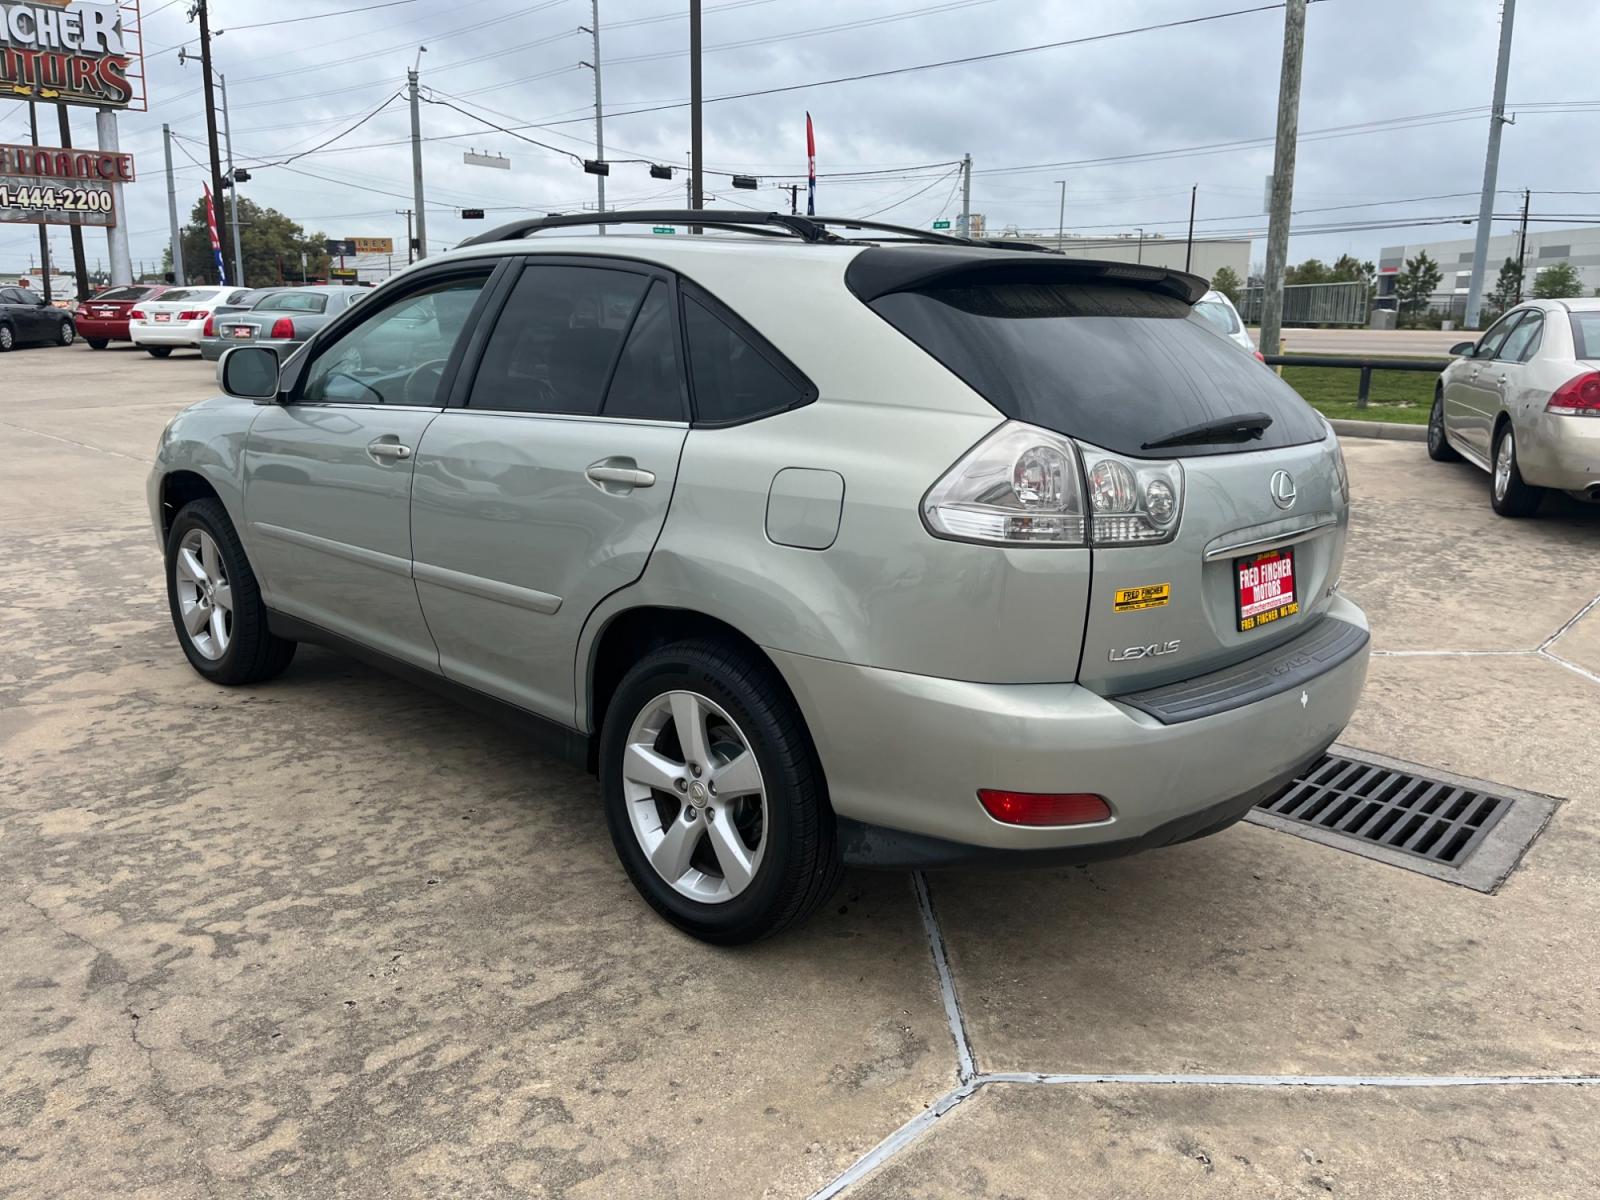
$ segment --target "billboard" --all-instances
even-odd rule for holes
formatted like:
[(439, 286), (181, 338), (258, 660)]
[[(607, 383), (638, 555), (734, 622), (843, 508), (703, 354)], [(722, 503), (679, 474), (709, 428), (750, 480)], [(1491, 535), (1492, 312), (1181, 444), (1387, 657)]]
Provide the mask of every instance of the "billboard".
[(98, 151), (0, 144), (0, 222), (114, 226), (117, 222), (112, 184), (135, 180), (133, 155)]
[(143, 55), (138, 0), (0, 0), (0, 98), (126, 109), (145, 110)]
[(361, 238), (353, 239), (356, 253), (361, 255), (370, 254), (382, 254), (387, 255), (393, 253), (393, 238)]

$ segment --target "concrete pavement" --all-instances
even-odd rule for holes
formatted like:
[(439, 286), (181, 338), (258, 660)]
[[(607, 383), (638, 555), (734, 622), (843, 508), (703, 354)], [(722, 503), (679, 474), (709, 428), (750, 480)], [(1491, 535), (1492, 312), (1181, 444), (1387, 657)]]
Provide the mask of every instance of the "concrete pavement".
[[(1378, 653), (1349, 744), (1565, 799), (1549, 826), (1499, 893), (1486, 896), (1251, 825), (1166, 851), (1080, 870), (930, 875), (932, 910), (951, 971), (936, 971), (924, 918), (906, 876), (852, 873), (834, 903), (798, 933), (742, 951), (713, 950), (675, 934), (639, 902), (613, 858), (590, 778), (534, 754), (503, 729), (333, 655), (304, 649), (284, 678), (261, 688), (216, 690), (193, 675), (173, 642), (141, 490), (165, 418), (211, 388), (209, 363), (80, 349), (17, 352), (0, 361), (0, 852), (0, 1195), (23, 1197), (808, 1196), (1305, 1195), (1586, 1197), (1600, 1173), (1600, 1089), (1492, 1079), (1600, 1074), (1600, 753), (1591, 718), (1600, 687), (1600, 511), (1560, 501), (1535, 521), (1507, 522), (1489, 510), (1487, 477), (1465, 464), (1434, 465), (1414, 443), (1347, 442), (1356, 507), (1343, 587), (1369, 609)], [(984, 1083), (962, 1096), (947, 1000), (978, 1071), (1180, 1076), (1172, 1083)], [(1418, 1087), (1285, 1086), (1302, 1076), (1415, 1077)], [(837, 1182), (907, 1121), (909, 1134)], [(1200, 1085), (1190, 1075), (1278, 1077)]]

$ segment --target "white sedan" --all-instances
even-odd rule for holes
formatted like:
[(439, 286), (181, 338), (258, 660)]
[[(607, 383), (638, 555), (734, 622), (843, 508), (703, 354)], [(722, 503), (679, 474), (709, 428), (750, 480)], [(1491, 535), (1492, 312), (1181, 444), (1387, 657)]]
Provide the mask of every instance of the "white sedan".
[(232, 303), (247, 294), (248, 288), (199, 287), (164, 291), (157, 299), (139, 302), (129, 313), (129, 339), (155, 357), (166, 358), (178, 347), (199, 348), (209, 320), (219, 306)]
[(1496, 513), (1513, 517), (1532, 516), (1546, 490), (1561, 490), (1581, 500), (1600, 502), (1600, 298), (1524, 301), (1492, 325), (1477, 342), (1459, 342), (1450, 352), (1458, 357), (1440, 374), (1428, 426), (1428, 452), (1436, 462), (1464, 458), (1492, 475), (1491, 500)]

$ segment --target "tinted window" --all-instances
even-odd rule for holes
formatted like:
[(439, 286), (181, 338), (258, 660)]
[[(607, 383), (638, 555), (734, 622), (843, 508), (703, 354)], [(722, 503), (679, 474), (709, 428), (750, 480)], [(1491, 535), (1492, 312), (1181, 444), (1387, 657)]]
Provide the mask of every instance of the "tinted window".
[(1141, 455), (1143, 445), (1210, 421), (1259, 412), (1273, 419), (1261, 439), (1246, 443), (1192, 445), (1163, 450), (1162, 455), (1193, 456), (1249, 451), (1319, 441), (1327, 435), (1321, 417), (1275, 374), (1189, 317), (1190, 306), (1173, 296), (1124, 287), (1065, 283), (1003, 283), (890, 294), (873, 301), (872, 307), (1007, 416), (1077, 437), (1120, 454)]
[(13, 289), (15, 302), (31, 305), (40, 305), (43, 301), (39, 295), (26, 288)]
[(685, 414), (671, 299), (667, 285), (659, 280), (653, 283), (630, 332), (607, 394), (603, 412), (607, 416), (681, 421)]
[(475, 378), (468, 402), (469, 407), (507, 411), (597, 415), (613, 364), (649, 280), (646, 275), (595, 268), (533, 264), (525, 267), (496, 323)]
[(1494, 357), (1510, 333), (1513, 327), (1525, 314), (1526, 310), (1517, 310), (1508, 314), (1492, 325), (1479, 342), (1473, 356), (1482, 359)]
[(257, 302), (252, 311), (274, 311), (320, 313), (325, 311), (327, 306), (327, 294), (290, 291), (270, 294)]
[(1542, 336), (1543, 324), (1542, 316), (1537, 311), (1530, 311), (1526, 318), (1519, 323), (1503, 343), (1497, 356), (1500, 360), (1522, 362), (1529, 361), (1537, 349)]
[(320, 353), (307, 369), (301, 399), (314, 402), (435, 406), (443, 404), (440, 387), (445, 367), (488, 277), (487, 271), (432, 283), (373, 312)]
[(784, 369), (774, 350), (770, 357), (755, 345), (754, 339), (690, 296), (684, 301), (684, 325), (692, 379), (696, 421), (711, 424), (728, 424), (782, 411), (809, 401), (815, 393), (790, 369)]
[(0, 303), (14, 304), (21, 302), (21, 297), (17, 289), (13, 288), (0, 289)]
[(1588, 360), (1600, 359), (1600, 311), (1572, 312), (1569, 316), (1573, 338), (1576, 358)]

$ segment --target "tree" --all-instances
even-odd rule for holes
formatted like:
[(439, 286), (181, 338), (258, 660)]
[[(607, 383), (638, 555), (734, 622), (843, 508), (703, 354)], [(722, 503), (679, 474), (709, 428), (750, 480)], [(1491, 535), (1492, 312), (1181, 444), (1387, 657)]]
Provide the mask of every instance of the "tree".
[(1562, 261), (1539, 271), (1534, 279), (1533, 296), (1539, 299), (1562, 299), (1583, 295), (1583, 282), (1578, 271), (1570, 262)]
[(1318, 259), (1312, 258), (1298, 265), (1287, 268), (1285, 274), (1285, 285), (1314, 284), (1326, 282), (1330, 279), (1328, 267)]
[(1362, 261), (1348, 254), (1342, 254), (1329, 269), (1328, 282), (1366, 282), (1370, 289), (1374, 285), (1375, 265), (1370, 261)]
[(1523, 287), (1523, 272), (1516, 260), (1508, 257), (1500, 269), (1495, 286), (1488, 299), (1489, 305), (1494, 311), (1503, 313), (1518, 303), (1521, 298)]
[(1423, 250), (1418, 255), (1405, 261), (1405, 269), (1396, 276), (1395, 289), (1401, 314), (1415, 318), (1426, 309), (1442, 277), (1442, 272), (1437, 263)]
[[(246, 198), (239, 199), (240, 243), (244, 261), (244, 280), (234, 280), (231, 234), (225, 219), (227, 204), (219, 205), (218, 222), (230, 283), (239, 286), (266, 286), (286, 282), (300, 282), (305, 277), (327, 277), (329, 265), (322, 232), (307, 234), (300, 225), (275, 209), (263, 207)], [(216, 257), (212, 248), (205, 218), (204, 197), (196, 203), (181, 235), (186, 278), (192, 283), (218, 283)], [(170, 270), (170, 250), (166, 255), (165, 269)], [(307, 271), (302, 276), (302, 253)]]
[(1236, 306), (1240, 303), (1242, 289), (1243, 285), (1237, 274), (1229, 267), (1223, 266), (1217, 271), (1212, 280), (1212, 288), (1223, 294)]

